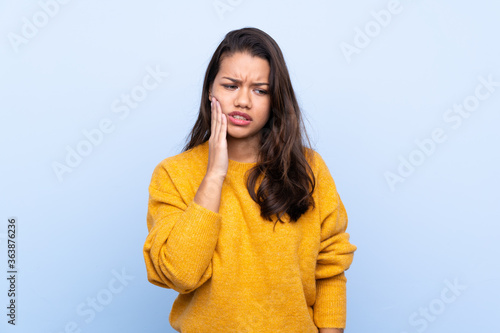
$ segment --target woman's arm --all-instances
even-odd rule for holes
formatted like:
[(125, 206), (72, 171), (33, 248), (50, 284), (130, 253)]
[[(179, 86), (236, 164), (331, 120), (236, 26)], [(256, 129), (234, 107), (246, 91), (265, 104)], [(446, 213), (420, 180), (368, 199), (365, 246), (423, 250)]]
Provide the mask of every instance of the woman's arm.
[(226, 135), (227, 127), (225, 118), (218, 103), (212, 106), (212, 131), (209, 143), (209, 155), (206, 175), (201, 183), (193, 200), (188, 203), (178, 190), (189, 177), (189, 171), (181, 172), (172, 166), (171, 170), (176, 176), (172, 177), (168, 166), (160, 164), (155, 169), (149, 189), (150, 194), (149, 198), (147, 219), (149, 232), (143, 249), (148, 278), (151, 283), (159, 286), (173, 289), (181, 293), (187, 293), (197, 288), (211, 277), (212, 271), (212, 258), (217, 243), (222, 216), (218, 214), (222, 188), (228, 165)]
[(317, 154), (317, 164), (318, 169), (317, 180), (318, 187), (317, 192), (318, 206), (321, 223), (321, 230), (320, 247), (317, 259), (315, 276), (316, 280), (316, 300), (314, 304), (314, 320), (317, 327), (329, 327), (344, 328), (346, 323), (346, 278), (344, 272), (350, 267), (356, 247), (349, 242), (349, 235), (346, 231), (348, 219), (345, 208), (336, 189), (335, 183), (324, 160)]
[(209, 140), (209, 153), (206, 174), (193, 200), (198, 204), (217, 213), (219, 210), (221, 194), (223, 183), (227, 173), (228, 165), (228, 153), (226, 136), (227, 130), (227, 120), (221, 109), (220, 104), (215, 98), (212, 98), (211, 109), (211, 136)]
[[(149, 197), (147, 217), (149, 233), (146, 238), (143, 250), (148, 280), (158, 286), (173, 289), (180, 293), (187, 293), (197, 288), (211, 277), (212, 271), (212, 258), (217, 243), (221, 222), (221, 215), (198, 204), (194, 200), (188, 203), (178, 188), (187, 187), (187, 180), (180, 176), (172, 177), (172, 175), (176, 175), (180, 172), (174, 167), (162, 162), (155, 169), (149, 189)], [(177, 178), (177, 182), (172, 181)]]

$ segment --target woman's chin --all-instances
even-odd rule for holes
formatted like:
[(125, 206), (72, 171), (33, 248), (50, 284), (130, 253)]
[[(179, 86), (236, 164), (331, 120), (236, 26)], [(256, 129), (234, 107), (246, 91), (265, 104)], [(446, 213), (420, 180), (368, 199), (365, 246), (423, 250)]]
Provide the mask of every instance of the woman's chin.
[(245, 132), (241, 131), (230, 131), (228, 130), (226, 138), (228, 139), (226, 140), (231, 140), (236, 141), (234, 140), (240, 141), (249, 140), (253, 140), (255, 136), (256, 135), (250, 135), (246, 130)]

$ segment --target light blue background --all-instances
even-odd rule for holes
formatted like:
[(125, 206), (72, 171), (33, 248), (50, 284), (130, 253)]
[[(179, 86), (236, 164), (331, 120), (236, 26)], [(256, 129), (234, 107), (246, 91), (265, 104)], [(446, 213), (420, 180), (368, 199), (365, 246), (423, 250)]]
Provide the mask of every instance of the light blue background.
[[(373, 35), (371, 42), (348, 59), (341, 50), (342, 43), (354, 44), (357, 29), (365, 29), (376, 21), (371, 13), (386, 9), (390, 1), (358, 1), (352, 2), (306, 1), (69, 1), (31, 38), (16, 48), (9, 40), (15, 34), (22, 36), (23, 17), (31, 21), (42, 10), (39, 1), (0, 1), (0, 90), (1, 180), (0, 267), (6, 272), (6, 226), (8, 216), (18, 217), (18, 303), (16, 328), (6, 323), (7, 281), (0, 282), (1, 332), (63, 332), (67, 324), (74, 321), (82, 332), (173, 332), (167, 320), (176, 292), (148, 283), (141, 249), (147, 234), (146, 217), (149, 181), (154, 168), (162, 159), (179, 153), (197, 116), (204, 73), (212, 53), (228, 31), (250, 25), (268, 32), (282, 48), (314, 148), (325, 158), (347, 210), (352, 244), (359, 246), (352, 267), (347, 271), (348, 285), (347, 332), (497, 332), (500, 303), (499, 230), (499, 156), (500, 86), (456, 128), (442, 118), (446, 111), (475, 93), (481, 76), (500, 83), (500, 47), (498, 41), (500, 3), (492, 1), (402, 1), (389, 24)], [(100, 120), (108, 118), (115, 127), (71, 173), (65, 173), (60, 182), (51, 164), (65, 162), (67, 146), (74, 148), (85, 138), (81, 131), (97, 128)], [(419, 152), (415, 140), (429, 139), (434, 128), (442, 128), (447, 138), (408, 176), (391, 190), (383, 174), (396, 171), (401, 160)], [(150, 68), (158, 68), (169, 75), (122, 120), (111, 105), (140, 84)], [(86, 298), (112, 296), (98, 313), (82, 315), (76, 309), (89, 311)], [(119, 285), (113, 274), (124, 271), (131, 278), (115, 292)], [(452, 293), (445, 281), (467, 287)], [(225, 3), (230, 10), (217, 12), (216, 3)], [(419, 314), (427, 308), (432, 318)]]

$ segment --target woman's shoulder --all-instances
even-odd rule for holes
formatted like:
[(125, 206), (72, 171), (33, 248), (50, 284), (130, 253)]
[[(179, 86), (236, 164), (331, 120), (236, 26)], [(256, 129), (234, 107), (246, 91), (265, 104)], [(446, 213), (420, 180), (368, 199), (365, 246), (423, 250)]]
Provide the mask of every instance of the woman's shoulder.
[(200, 144), (200, 145), (172, 156), (165, 158), (159, 163), (156, 166), (153, 171), (150, 184), (150, 187), (162, 190), (175, 188), (177, 191), (190, 188), (192, 182), (201, 182), (206, 171), (207, 161), (204, 150), (205, 148), (204, 144)]
[(192, 148), (172, 156), (167, 157), (162, 160), (156, 166), (155, 170), (159, 169), (170, 170), (172, 171), (177, 170), (181, 170), (185, 172), (189, 172), (189, 170), (196, 169), (203, 167), (203, 163), (206, 166), (208, 155), (208, 141), (207, 141)]
[(305, 155), (306, 159), (310, 166), (313, 171), (314, 174), (318, 174), (319, 170), (326, 168), (326, 164), (324, 160), (319, 152), (311, 148), (307, 147), (304, 148), (305, 152)]

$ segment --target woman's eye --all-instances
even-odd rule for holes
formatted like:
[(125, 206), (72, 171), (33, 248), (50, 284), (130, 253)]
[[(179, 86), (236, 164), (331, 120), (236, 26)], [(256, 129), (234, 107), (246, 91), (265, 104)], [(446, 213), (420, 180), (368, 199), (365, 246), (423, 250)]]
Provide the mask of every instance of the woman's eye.
[[(223, 84), (222, 86), (226, 88), (226, 89), (233, 90), (238, 88), (239, 87), (235, 85)], [(266, 95), (268, 92), (265, 90), (261, 89), (257, 89), (256, 92), (260, 95)]]

